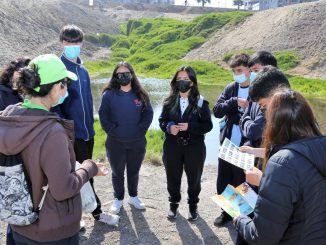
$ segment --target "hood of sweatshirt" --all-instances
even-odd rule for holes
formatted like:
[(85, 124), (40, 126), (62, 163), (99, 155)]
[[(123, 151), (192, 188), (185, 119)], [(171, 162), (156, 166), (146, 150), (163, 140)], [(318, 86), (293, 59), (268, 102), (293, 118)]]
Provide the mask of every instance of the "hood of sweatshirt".
[(298, 141), (288, 145), (285, 148), (291, 149), (302, 155), (320, 172), (322, 176), (326, 176), (326, 166), (325, 162), (326, 154), (326, 136), (319, 136), (321, 137), (317, 137), (301, 140)]
[(70, 139), (73, 139), (73, 121), (63, 120), (55, 113), (49, 112), (44, 110), (24, 108), (19, 105), (12, 105), (7, 107), (4, 111), (0, 112), (0, 152), (6, 155), (13, 155), (17, 154), (21, 152), (41, 133), (49, 128), (53, 124), (57, 122), (61, 123), (66, 130), (68, 134)]

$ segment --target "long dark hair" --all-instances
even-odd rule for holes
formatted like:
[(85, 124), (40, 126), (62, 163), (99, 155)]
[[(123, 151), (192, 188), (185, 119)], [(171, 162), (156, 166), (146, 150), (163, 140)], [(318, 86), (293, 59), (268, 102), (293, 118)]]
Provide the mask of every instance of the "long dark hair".
[(278, 147), (300, 139), (322, 135), (318, 127), (312, 110), (308, 103), (305, 99), (299, 92), (288, 89), (276, 92), (274, 96), (273, 96), (266, 112), (266, 125), (264, 135), (264, 140), (263, 145), (266, 150), (266, 154), (265, 161), (263, 165), (264, 170), (270, 154), (274, 147)]
[(189, 66), (181, 66), (176, 72), (170, 84), (171, 87), (169, 96), (165, 99), (164, 100), (163, 104), (166, 109), (167, 112), (176, 112), (179, 107), (179, 91), (177, 87), (177, 78), (179, 71), (183, 71), (187, 72), (189, 79), (192, 81), (193, 85), (190, 90), (188, 97), (189, 103), (189, 111), (193, 112), (193, 111), (197, 109), (197, 105), (200, 95), (198, 88), (197, 78), (194, 69)]
[(12, 61), (6, 65), (0, 77), (0, 84), (6, 85), (12, 87), (12, 79), (15, 72), (19, 70), (19, 69), (27, 66), (31, 60), (30, 58), (26, 57), (22, 57)]
[(117, 70), (121, 67), (125, 67), (126, 68), (130, 71), (131, 75), (131, 86), (133, 91), (136, 95), (138, 99), (140, 99), (145, 108), (149, 102), (149, 98), (148, 94), (145, 90), (141, 85), (139, 81), (131, 64), (125, 61), (120, 61), (116, 66), (112, 74), (112, 76), (109, 82), (103, 89), (102, 93), (103, 93), (108, 90), (119, 90), (121, 86), (118, 82)]

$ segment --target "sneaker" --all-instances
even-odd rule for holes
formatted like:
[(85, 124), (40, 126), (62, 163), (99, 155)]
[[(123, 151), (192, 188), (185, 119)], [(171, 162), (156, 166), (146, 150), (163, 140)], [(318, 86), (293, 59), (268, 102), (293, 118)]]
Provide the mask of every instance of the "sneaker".
[(170, 219), (176, 219), (177, 217), (177, 209), (179, 205), (178, 203), (170, 203), (170, 210), (168, 212), (167, 218)]
[(221, 215), (216, 218), (214, 222), (214, 225), (218, 227), (220, 227), (226, 224), (227, 222), (232, 220), (232, 217), (229, 215), (224, 211), (222, 211)]
[(189, 204), (189, 208), (188, 219), (190, 221), (196, 221), (198, 219), (197, 204)]
[(80, 232), (82, 232), (86, 230), (85, 226), (85, 222), (82, 218), (80, 221)]
[(120, 217), (117, 215), (113, 214), (109, 214), (101, 213), (98, 220), (99, 221), (106, 224), (113, 226), (117, 226), (119, 222)]
[(123, 204), (123, 200), (121, 200), (115, 199), (113, 202), (113, 203), (110, 208), (110, 212), (114, 214), (118, 214), (119, 213), (121, 208)]
[(145, 210), (145, 205), (141, 200), (141, 199), (136, 196), (134, 197), (130, 197), (128, 202), (129, 204), (134, 206), (136, 209)]

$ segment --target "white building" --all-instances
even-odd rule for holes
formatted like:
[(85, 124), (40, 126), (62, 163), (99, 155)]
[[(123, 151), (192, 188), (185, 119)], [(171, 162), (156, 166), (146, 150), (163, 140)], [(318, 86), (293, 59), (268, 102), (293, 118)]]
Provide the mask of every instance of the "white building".
[(307, 2), (318, 1), (316, 0), (259, 0), (259, 10), (265, 10), (273, 8), (281, 7), (293, 4), (304, 3), (302, 2)]

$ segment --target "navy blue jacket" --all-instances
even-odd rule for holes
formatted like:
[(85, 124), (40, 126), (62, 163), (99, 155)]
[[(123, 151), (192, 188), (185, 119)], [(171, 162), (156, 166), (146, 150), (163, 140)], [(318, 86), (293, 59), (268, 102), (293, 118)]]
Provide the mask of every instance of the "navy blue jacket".
[(256, 102), (252, 102), (251, 99), (247, 108), (241, 118), (239, 123), (240, 127), (243, 137), (241, 145), (246, 145), (251, 146), (257, 148), (257, 147), (261, 147), (262, 140), (262, 136), (265, 125), (265, 114), (261, 109), (260, 105)]
[[(162, 112), (159, 118), (159, 123), (160, 127), (165, 134), (167, 140), (177, 140), (177, 137), (189, 137), (189, 144), (191, 144), (204, 141), (204, 134), (212, 130), (213, 126), (211, 119), (211, 115), (208, 104), (209, 105), (208, 101), (204, 100), (201, 108), (198, 108), (192, 112), (190, 110), (189, 105), (181, 117), (181, 110), (179, 106), (177, 112), (168, 112), (165, 105), (163, 107)], [(175, 136), (169, 133), (168, 129), (171, 125), (171, 123), (175, 124), (182, 123), (188, 123), (188, 130), (180, 132)]]
[(66, 119), (73, 120), (75, 129), (75, 137), (78, 139), (88, 140), (94, 138), (95, 133), (94, 129), (93, 102), (91, 91), (90, 78), (88, 73), (81, 60), (78, 57), (77, 64), (69, 60), (63, 55), (60, 57), (63, 62), (68, 70), (76, 74), (79, 80), (72, 82), (68, 89), (69, 95), (62, 104), (54, 108), (53, 111), (57, 112), (60, 116)]
[(239, 86), (240, 85), (235, 82), (233, 82), (225, 87), (218, 99), (213, 108), (214, 116), (217, 118), (221, 118), (225, 117), (226, 123), (225, 127), (220, 131), (220, 139), (221, 145), (226, 137), (227, 138), (230, 139), (231, 137), (233, 125), (239, 125), (239, 121), (242, 115), (239, 111), (238, 108), (238, 101), (237, 103)]
[(100, 103), (99, 114), (100, 122), (103, 129), (107, 134), (108, 137), (112, 137), (119, 141), (128, 142), (143, 139), (152, 121), (153, 117), (153, 110), (149, 100), (147, 104), (146, 108), (140, 100), (133, 91), (125, 92), (121, 90), (106, 90), (101, 99), (101, 105)]
[(8, 105), (11, 105), (16, 104), (20, 102), (22, 102), (22, 98), (17, 92), (17, 91), (12, 90), (12, 88), (8, 86), (1, 84), (0, 85), (0, 111), (4, 110)]
[(239, 216), (236, 220), (235, 227), (240, 234), (249, 244), (260, 244), (264, 245), (275, 244), (303, 245), (310, 244), (317, 245), (326, 243), (326, 137), (322, 136), (298, 141), (284, 146), (270, 158), (260, 184), (258, 198), (254, 212), (254, 218), (252, 219), (246, 216)]

